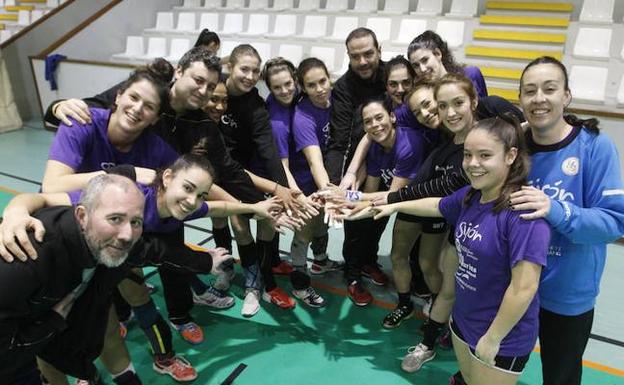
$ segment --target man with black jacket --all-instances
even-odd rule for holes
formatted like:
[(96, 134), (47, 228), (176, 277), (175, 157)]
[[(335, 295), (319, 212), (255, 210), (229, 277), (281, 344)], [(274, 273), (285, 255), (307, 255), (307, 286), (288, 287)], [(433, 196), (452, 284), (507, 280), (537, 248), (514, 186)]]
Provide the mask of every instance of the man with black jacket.
[[(96, 382), (99, 377), (93, 362), (101, 352), (114, 290), (118, 284), (127, 274), (130, 266), (142, 266), (146, 263), (203, 273), (210, 272), (213, 266), (210, 256), (197, 257), (198, 252), (168, 249), (156, 240), (141, 240), (144, 206), (144, 195), (130, 179), (121, 176), (108, 174), (95, 177), (83, 192), (80, 203), (75, 207), (54, 207), (38, 211), (34, 216), (42, 223), (46, 233), (41, 242), (36, 241), (33, 232), (28, 236), (39, 258), (21, 263), (10, 263), (0, 259), (0, 376), (6, 384), (40, 384), (35, 361), (36, 355), (63, 373)], [(115, 379), (118, 384), (140, 384), (137, 375), (131, 371)], [(15, 212), (8, 215), (13, 217), (19, 214)]]
[[(332, 91), (332, 113), (329, 130), (328, 149), (325, 158), (325, 165), (331, 182), (337, 185), (340, 183), (346, 165), (350, 162), (357, 145), (364, 134), (360, 115), (358, 111), (361, 103), (371, 98), (382, 98), (385, 92), (384, 75), (384, 63), (381, 59), (381, 50), (375, 34), (371, 29), (361, 27), (352, 31), (345, 40), (350, 63), (348, 71), (336, 81)], [(343, 245), (343, 255), (346, 263), (345, 274), (348, 285), (348, 294), (356, 305), (363, 306), (372, 301), (372, 295), (361, 283), (362, 268), (365, 263), (369, 271), (377, 276), (385, 277), (376, 264), (376, 255), (358, 255), (359, 245), (370, 236), (365, 222), (359, 221), (345, 221), (345, 239)]]

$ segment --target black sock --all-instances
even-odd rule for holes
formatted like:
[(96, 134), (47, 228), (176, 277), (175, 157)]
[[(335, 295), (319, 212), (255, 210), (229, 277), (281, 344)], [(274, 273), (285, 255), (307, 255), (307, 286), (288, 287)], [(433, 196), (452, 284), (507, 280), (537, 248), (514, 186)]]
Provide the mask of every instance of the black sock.
[(445, 325), (444, 323), (440, 323), (435, 321), (430, 318), (428, 318), (425, 322), (423, 326), (424, 337), (422, 343), (426, 346), (431, 350), (435, 349), (436, 342), (443, 330)]
[(213, 228), (212, 232), (216, 246), (226, 248), (230, 253), (232, 250), (232, 237), (230, 231), (229, 225), (227, 225), (223, 228)]
[(142, 383), (137, 375), (134, 371), (127, 371), (112, 380), (118, 385), (142, 385)]
[(257, 253), (260, 263), (260, 270), (265, 287), (265, 290), (268, 291), (273, 290), (277, 286), (275, 280), (272, 270), (272, 249), (273, 241), (256, 240), (257, 249)]
[(413, 307), (413, 305), (411, 299), (411, 295), (408, 291), (407, 293), (398, 293), (398, 297), (399, 303), (398, 301), (398, 306), (406, 306)]
[(277, 231), (275, 235), (271, 241), (271, 266), (273, 267), (277, 267), (281, 262), (281, 260), (279, 248), (279, 237), (280, 235)]

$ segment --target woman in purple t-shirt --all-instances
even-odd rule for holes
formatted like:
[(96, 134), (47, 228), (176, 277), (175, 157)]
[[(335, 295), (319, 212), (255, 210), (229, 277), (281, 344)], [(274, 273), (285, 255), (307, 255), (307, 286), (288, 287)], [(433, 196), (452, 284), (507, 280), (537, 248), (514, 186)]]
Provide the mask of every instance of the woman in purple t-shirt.
[(526, 221), (519, 216), (523, 213), (509, 208), (510, 195), (525, 184), (529, 169), (529, 160), (521, 127), (517, 120), (504, 116), (480, 121), (467, 135), (464, 145), (462, 167), (472, 183), (443, 198), (428, 198), (371, 208), (377, 219), (397, 212), (429, 217), (443, 217), (456, 228), (454, 234), (458, 266), (455, 276), (456, 301), (452, 312), (451, 329), (453, 333), (453, 344), (464, 381), (472, 385), (489, 384), (515, 385), (537, 341), (539, 301), (536, 295), (542, 268), (545, 264), (550, 237), (550, 228), (544, 220)]
[[(330, 76), (324, 63), (316, 58), (307, 58), (300, 63), (297, 72), (297, 78), (304, 96), (296, 105), (292, 125), (292, 134), (294, 145), (294, 151), (289, 154), (289, 167), (293, 177), (293, 188), (297, 189), (307, 196), (329, 184), (329, 177), (324, 166), (323, 155), (326, 149), (331, 111), (331, 87)], [(291, 246), (291, 254), (293, 266), (295, 270), (291, 275), (291, 282), (293, 286), (293, 294), (309, 306), (316, 307), (321, 307), (325, 305), (325, 301), (310, 285), (310, 278), (308, 274), (307, 263), (308, 249), (313, 237), (327, 233), (327, 227), (323, 221), (323, 215), (318, 215), (313, 218), (300, 230), (296, 231)], [(312, 273), (320, 273), (331, 270), (335, 270), (340, 266), (328, 258), (326, 253), (315, 255), (315, 260), (312, 266)]]
[(480, 98), (488, 96), (487, 88), (482, 74), (478, 67), (472, 66), (467, 66), (457, 63), (448, 47), (447, 43), (436, 33), (430, 30), (427, 30), (412, 40), (408, 47), (407, 54), (408, 58), (415, 70), (419, 81), (422, 77), (428, 81), (436, 81), (448, 73), (462, 74), (471, 80)]

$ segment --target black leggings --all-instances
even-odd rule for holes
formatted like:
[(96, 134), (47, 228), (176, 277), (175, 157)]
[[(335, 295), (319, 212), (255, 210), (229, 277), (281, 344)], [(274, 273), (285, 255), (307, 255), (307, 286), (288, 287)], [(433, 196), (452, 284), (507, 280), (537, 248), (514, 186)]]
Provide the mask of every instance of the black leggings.
[(543, 385), (580, 385), (582, 374), (582, 357), (588, 341), (593, 322), (594, 309), (576, 316), (566, 316), (551, 312), (542, 308), (540, 312), (540, 328), (539, 335), (541, 354), (543, 381)]

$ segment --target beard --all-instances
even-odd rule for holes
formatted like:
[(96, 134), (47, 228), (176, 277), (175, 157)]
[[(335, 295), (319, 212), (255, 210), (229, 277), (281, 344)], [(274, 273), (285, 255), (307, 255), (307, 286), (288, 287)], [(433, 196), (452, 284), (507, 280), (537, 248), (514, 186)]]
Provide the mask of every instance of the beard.
[[(96, 263), (103, 265), (108, 268), (115, 268), (121, 266), (126, 261), (131, 245), (128, 245), (127, 242), (101, 241), (92, 236), (86, 231), (83, 232), (88, 247), (95, 259)], [(128, 249), (127, 251), (120, 254), (114, 255), (108, 249), (109, 245), (114, 245), (115, 247)]]

